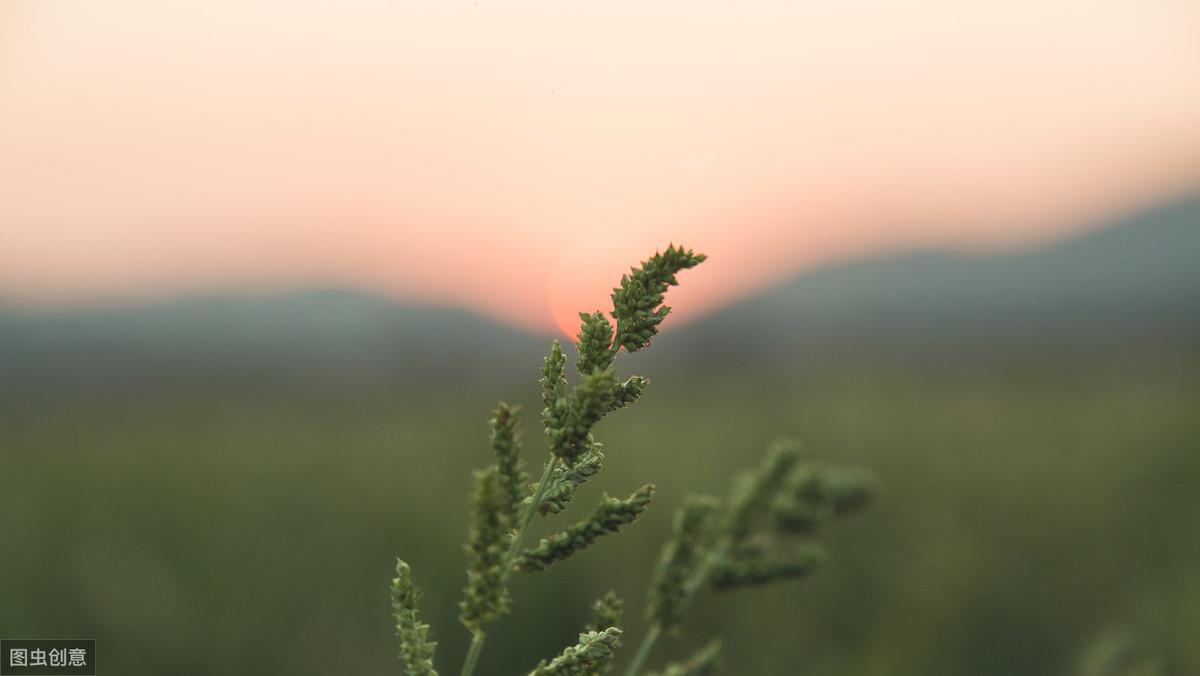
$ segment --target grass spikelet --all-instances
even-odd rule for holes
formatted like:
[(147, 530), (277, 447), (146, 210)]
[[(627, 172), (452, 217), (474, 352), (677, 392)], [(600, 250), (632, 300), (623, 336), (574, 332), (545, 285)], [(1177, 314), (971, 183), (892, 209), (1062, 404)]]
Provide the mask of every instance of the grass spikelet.
[(610, 591), (593, 603), (592, 609), (594, 620), (585, 628), (589, 631), (599, 632), (612, 627), (620, 627), (624, 608), (624, 602), (614, 591)]
[(649, 345), (651, 340), (658, 332), (658, 327), (670, 312), (670, 307), (663, 304), (664, 295), (669, 287), (677, 284), (676, 274), (681, 270), (692, 268), (705, 260), (706, 256), (671, 245), (664, 252), (658, 253), (643, 263), (641, 267), (631, 269), (630, 273), (622, 277), (620, 285), (612, 291), (611, 296), (614, 308), (612, 313), (617, 322), (615, 345), (623, 347), (629, 352), (634, 352)]
[(400, 657), (409, 676), (437, 676), (433, 660), (437, 643), (429, 641), (430, 627), (418, 620), (417, 605), (420, 594), (413, 582), (409, 565), (401, 560), (397, 560), (396, 575), (391, 584), (391, 602), (400, 649)]
[[(571, 500), (577, 488), (594, 476), (602, 469), (604, 460), (603, 446), (597, 442), (592, 442), (588, 450), (581, 455), (572, 466), (568, 467), (558, 464), (553, 467), (551, 476), (538, 509), (541, 514), (557, 514), (562, 512)], [(532, 496), (523, 502), (527, 505), (532, 503)]]
[(797, 448), (786, 442), (776, 442), (770, 449), (762, 465), (756, 470), (739, 478), (729, 501), (730, 506), (726, 532), (732, 544), (736, 547), (747, 538), (753, 529), (756, 521), (766, 511), (796, 465), (799, 455)]
[(613, 337), (613, 328), (602, 312), (598, 311), (593, 313), (580, 313), (581, 327), (578, 335), (577, 350), (579, 357), (576, 367), (579, 373), (584, 376), (590, 375), (594, 372), (607, 370), (612, 364), (616, 353), (611, 349)]
[(460, 621), (474, 634), (483, 633), (489, 623), (509, 611), (509, 596), (502, 583), (504, 572), (505, 539), (510, 527), (510, 521), (504, 512), (505, 497), (501, 490), (498, 471), (494, 467), (476, 473), (476, 486), (471, 505), (473, 521), (465, 548), (468, 554), (468, 583), (464, 590), (465, 597), (460, 606)]
[(512, 521), (516, 516), (515, 511), (522, 502), (528, 476), (523, 472), (520, 454), (520, 445), (516, 432), (519, 408), (500, 402), (490, 418), (491, 434), (491, 445), (496, 455), (502, 506), (502, 510)]
[(675, 515), (673, 536), (664, 546), (651, 588), (648, 610), (648, 617), (664, 630), (674, 631), (681, 620), (688, 601), (688, 594), (685, 588), (688, 579), (694, 572), (701, 559), (712, 516), (720, 503), (714, 498), (705, 496), (689, 496)]
[(567, 558), (590, 545), (601, 536), (617, 533), (622, 527), (631, 523), (646, 509), (654, 494), (654, 485), (647, 484), (625, 499), (604, 496), (590, 517), (546, 538), (542, 539), (537, 546), (526, 550), (515, 563), (516, 569), (522, 572), (534, 572), (542, 570), (553, 563)]
[(791, 560), (776, 560), (763, 554), (744, 560), (730, 561), (714, 568), (711, 578), (711, 586), (714, 591), (726, 591), (745, 587), (758, 586), (778, 581), (803, 577), (813, 573), (825, 559), (824, 551), (818, 547), (812, 546), (792, 555)]
[(567, 648), (549, 663), (542, 662), (531, 672), (529, 676), (589, 676), (597, 672), (611, 660), (622, 632), (619, 628), (612, 627), (600, 632), (591, 631), (580, 634), (576, 645)]

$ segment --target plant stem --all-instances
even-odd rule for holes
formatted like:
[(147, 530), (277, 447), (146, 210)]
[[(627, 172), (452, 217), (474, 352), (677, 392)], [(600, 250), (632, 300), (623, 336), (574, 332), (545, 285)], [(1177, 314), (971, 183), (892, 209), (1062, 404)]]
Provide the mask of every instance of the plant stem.
[(724, 562), (730, 546), (724, 539), (706, 555), (692, 575), (685, 583), (683, 587), (685, 603), (689, 604), (700, 589), (707, 581), (712, 569)]
[(553, 470), (559, 462), (558, 456), (552, 456), (551, 461), (547, 463), (528, 509), (524, 512), (522, 521), (511, 542), (504, 559), (504, 569), (502, 579), (502, 584), (506, 583), (513, 571), (512, 566), (520, 550), (523, 539), (528, 528), (539, 509), (548, 487)]
[[(727, 541), (723, 540), (704, 557), (694, 572), (685, 582), (682, 589), (684, 593), (684, 605), (689, 604), (694, 597), (706, 582), (711, 570), (722, 562), (726, 556), (730, 546)], [(656, 623), (651, 625), (641, 642), (633, 660), (625, 672), (625, 676), (637, 676), (656, 642), (661, 634), (661, 627)]]
[[(526, 532), (538, 510), (547, 490), (553, 470), (557, 465), (560, 459), (553, 455), (551, 460), (546, 465), (530, 504), (523, 514), (521, 523), (514, 534), (504, 558), (501, 586), (505, 586), (513, 571), (513, 564), (520, 551), (521, 545)], [(473, 637), (461, 671), (459, 676), (471, 676), (474, 670), (487, 635), (483, 632), (476, 632)]]
[(661, 627), (656, 623), (651, 626), (643, 638), (631, 663), (625, 672), (625, 676), (637, 676), (661, 633)]
[(462, 676), (468, 676), (473, 672), (482, 649), (487, 634), (482, 632), (478, 632), (473, 634), (472, 640), (461, 672)]

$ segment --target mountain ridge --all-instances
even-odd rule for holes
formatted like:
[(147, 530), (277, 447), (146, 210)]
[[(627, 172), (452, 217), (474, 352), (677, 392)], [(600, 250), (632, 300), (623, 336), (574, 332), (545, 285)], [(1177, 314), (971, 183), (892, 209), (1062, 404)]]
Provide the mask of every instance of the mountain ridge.
[[(806, 336), (816, 339), (862, 335), (864, 331), (887, 329), (893, 338), (920, 339), (935, 345), (950, 340), (994, 341), (1151, 338), (1177, 340), (1200, 334), (1200, 197), (1199, 193), (1157, 208), (1147, 210), (1084, 234), (1018, 253), (972, 254), (924, 250), (830, 266), (800, 275), (761, 294), (697, 321), (694, 331), (715, 340), (728, 340), (762, 345)], [(753, 331), (766, 317), (770, 317), (770, 331)]]
[[(1060, 348), (1146, 343), (1187, 349), (1200, 343), (1200, 192), (1075, 237), (1021, 252), (973, 255), (931, 250), (913, 251), (819, 268), (665, 334), (677, 359), (694, 358), (696, 351), (724, 353), (734, 345), (767, 358), (787, 358), (814, 347), (865, 350), (942, 351), (966, 346)], [(155, 303), (61, 311), (0, 309), (0, 375), (10, 382), (37, 381), (53, 374), (95, 379), (136, 377), (137, 371), (182, 377), (213, 377), (222, 372), (264, 376), (295, 371), (319, 377), (422, 377), (454, 367), (454, 371), (503, 374), (515, 363), (535, 363), (549, 337), (515, 328), (463, 309), (417, 305), (352, 291), (319, 288), (263, 295), (206, 295)]]

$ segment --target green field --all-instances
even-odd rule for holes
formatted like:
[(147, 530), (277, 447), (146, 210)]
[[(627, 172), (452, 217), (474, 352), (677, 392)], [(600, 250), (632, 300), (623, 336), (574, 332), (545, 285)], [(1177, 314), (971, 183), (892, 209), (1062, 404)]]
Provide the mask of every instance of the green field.
[[(730, 473), (754, 461), (765, 442), (778, 433), (802, 438), (815, 458), (864, 464), (877, 470), (886, 488), (877, 506), (833, 534), (831, 565), (807, 581), (703, 601), (681, 640), (666, 642), (663, 654), (682, 652), (712, 635), (722, 635), (735, 673), (869, 674), (1071, 674), (1082, 652), (1107, 632), (1128, 632), (1142, 649), (1191, 674), (1200, 669), (1200, 541), (1195, 537), (1200, 469), (1200, 371), (1155, 363), (1118, 367), (1077, 363), (1059, 368), (996, 365), (992, 370), (800, 367), (756, 374), (658, 375), (644, 402), (598, 430), (610, 451), (609, 469), (588, 495), (623, 493), (649, 479), (661, 488), (655, 507), (627, 533), (535, 578), (516, 581), (516, 615), (497, 626), (482, 665), (483, 673), (518, 673), (571, 640), (592, 599), (611, 586), (630, 599), (634, 619), (673, 505), (685, 491), (722, 491)], [(410, 560), (426, 593), (423, 606), (440, 639), (442, 664), (452, 664), (466, 644), (455, 610), (461, 585), (469, 468), (487, 462), (485, 414), (493, 399), (514, 393), (531, 400), (533, 378), (476, 389), (433, 384), (417, 398), (406, 385), (215, 389), (190, 383), (149, 390), (8, 402), (1, 416), (4, 565), (0, 586), (0, 623), (6, 636), (96, 636), (106, 674), (397, 673), (385, 587), (395, 555)], [(531, 427), (527, 454), (539, 458), (545, 452)]]

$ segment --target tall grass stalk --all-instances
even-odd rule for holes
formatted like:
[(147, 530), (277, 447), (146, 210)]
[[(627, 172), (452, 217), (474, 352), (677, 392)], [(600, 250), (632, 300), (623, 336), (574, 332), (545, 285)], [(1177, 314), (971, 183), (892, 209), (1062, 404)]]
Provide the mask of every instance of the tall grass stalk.
[[(530, 485), (521, 460), (517, 408), (500, 402), (490, 420), (495, 463), (476, 473), (467, 543), (467, 580), (459, 618), (472, 636), (459, 676), (474, 676), (492, 623), (512, 610), (508, 584), (514, 572), (535, 573), (573, 555), (636, 521), (653, 499), (655, 487), (647, 483), (625, 498), (603, 496), (589, 516), (526, 547), (525, 542), (537, 516), (563, 513), (579, 488), (602, 470), (606, 455), (591, 430), (602, 418), (636, 402), (650, 383), (640, 375), (618, 380), (613, 365), (620, 351), (635, 352), (648, 346), (670, 311), (663, 298), (679, 272), (699, 265), (706, 257), (672, 245), (624, 275), (612, 293), (611, 323), (603, 312), (580, 313), (581, 325), (576, 341), (578, 382), (571, 388), (566, 377), (566, 357), (558, 341), (554, 341), (541, 369), (542, 425), (550, 454), (537, 481)], [(676, 514), (673, 538), (665, 544), (646, 609), (650, 625), (625, 673), (639, 676), (661, 635), (676, 633), (695, 596), (704, 589), (722, 591), (808, 575), (822, 559), (820, 550), (810, 545), (795, 546), (784, 536), (812, 534), (829, 519), (866, 503), (870, 483), (854, 472), (800, 465), (796, 447), (781, 443), (772, 448), (762, 466), (737, 480), (726, 503), (704, 496), (690, 496)], [(594, 604), (595, 620), (579, 633), (578, 642), (534, 666), (529, 676), (594, 675), (609, 670), (622, 641), (621, 616), (624, 602), (611, 591)], [(399, 560), (392, 586), (392, 604), (403, 663), (411, 676), (437, 676), (429, 627), (418, 620), (418, 592), (407, 564)], [(698, 676), (715, 670), (720, 645), (712, 641), (689, 660), (665, 666), (661, 676)]]
[[(533, 506), (541, 504), (554, 469), (558, 463), (558, 459), (554, 458), (551, 462), (548, 462), (539, 480), (531, 501), (528, 507), (524, 509), (521, 523), (514, 533), (510, 544), (505, 554), (501, 585), (506, 584), (514, 571), (513, 564), (520, 550), (525, 535), (537, 511)], [(472, 639), (459, 676), (472, 676), (486, 639), (486, 632), (481, 631), (472, 633)]]

